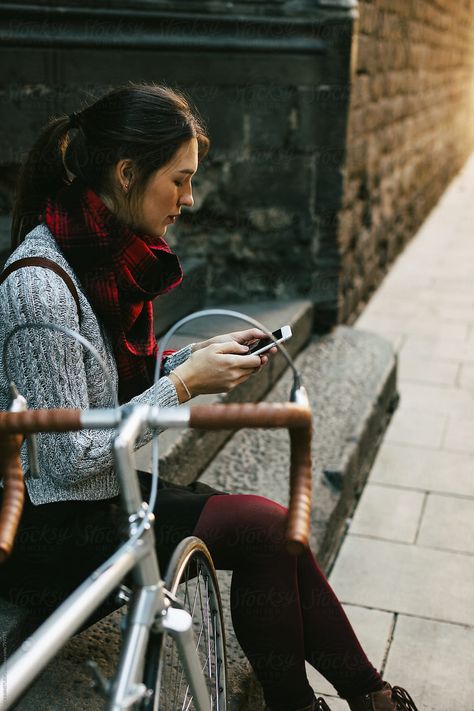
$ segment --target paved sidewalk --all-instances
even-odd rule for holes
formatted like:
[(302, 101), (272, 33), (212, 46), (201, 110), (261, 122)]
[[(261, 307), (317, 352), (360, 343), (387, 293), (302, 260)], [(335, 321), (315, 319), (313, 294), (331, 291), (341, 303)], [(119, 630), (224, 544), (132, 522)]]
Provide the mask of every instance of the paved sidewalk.
[[(390, 425), (330, 577), (370, 658), (388, 681), (408, 688), (420, 711), (474, 711), (474, 160), (473, 156), (397, 261), (359, 319), (355, 327), (376, 332), (390, 339), (398, 351), (400, 404)], [(332, 711), (349, 708), (319, 674), (311, 673), (315, 689), (326, 694)]]

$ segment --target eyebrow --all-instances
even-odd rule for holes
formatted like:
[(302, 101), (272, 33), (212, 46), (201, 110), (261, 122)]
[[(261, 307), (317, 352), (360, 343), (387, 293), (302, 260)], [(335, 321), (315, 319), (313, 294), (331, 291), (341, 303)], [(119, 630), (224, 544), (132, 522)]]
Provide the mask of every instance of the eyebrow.
[(178, 172), (182, 173), (191, 174), (191, 175), (195, 173), (196, 172), (190, 169), (183, 169)]

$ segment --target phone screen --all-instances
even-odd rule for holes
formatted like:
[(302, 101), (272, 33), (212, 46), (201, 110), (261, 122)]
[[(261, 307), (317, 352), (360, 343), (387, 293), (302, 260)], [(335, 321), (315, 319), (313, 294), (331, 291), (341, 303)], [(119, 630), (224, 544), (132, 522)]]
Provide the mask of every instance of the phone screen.
[[(273, 342), (270, 338), (262, 338), (254, 345), (250, 348), (249, 354), (251, 354), (263, 347)], [(277, 341), (281, 339), (283, 335), (281, 329), (279, 329), (271, 333)]]

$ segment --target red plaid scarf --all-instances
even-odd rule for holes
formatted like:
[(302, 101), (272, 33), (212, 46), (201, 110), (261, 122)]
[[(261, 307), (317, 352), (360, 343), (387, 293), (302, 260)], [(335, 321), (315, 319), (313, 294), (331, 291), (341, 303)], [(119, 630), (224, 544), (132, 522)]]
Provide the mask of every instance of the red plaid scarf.
[(112, 339), (119, 380), (119, 400), (123, 403), (152, 385), (157, 353), (157, 343), (154, 335), (152, 301), (157, 295), (166, 293), (180, 283), (183, 277), (180, 262), (163, 238), (135, 233), (116, 218), (95, 192), (76, 179), (69, 185), (61, 189), (54, 200), (48, 199), (43, 218), (81, 283), (98, 318)]

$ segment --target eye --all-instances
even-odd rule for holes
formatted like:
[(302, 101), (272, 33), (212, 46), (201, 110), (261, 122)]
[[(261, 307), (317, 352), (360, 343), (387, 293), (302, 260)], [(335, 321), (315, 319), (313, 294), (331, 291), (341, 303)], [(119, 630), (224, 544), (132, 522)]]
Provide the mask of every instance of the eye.
[(175, 180), (174, 182), (176, 186), (180, 187), (182, 186), (182, 182), (178, 181), (179, 180)]

